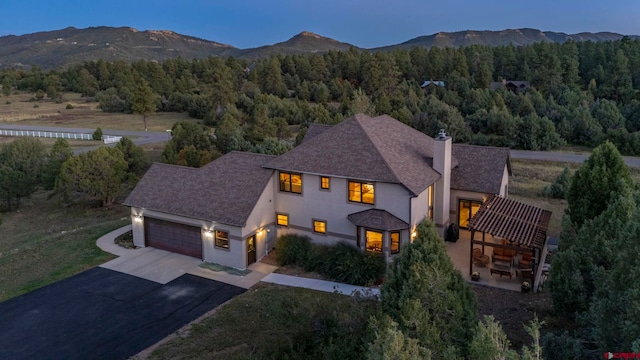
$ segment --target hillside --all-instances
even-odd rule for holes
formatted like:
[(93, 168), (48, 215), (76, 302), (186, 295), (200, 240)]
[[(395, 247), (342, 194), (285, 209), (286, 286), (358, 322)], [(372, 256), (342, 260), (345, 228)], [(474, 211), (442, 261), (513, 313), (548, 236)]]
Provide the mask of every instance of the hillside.
[[(252, 60), (275, 54), (320, 53), (332, 50), (345, 51), (356, 46), (305, 31), (284, 42), (247, 49), (239, 49), (233, 46), (180, 34), (166, 30), (156, 30), (140, 31), (127, 27), (92, 27), (84, 29), (69, 27), (61, 30), (49, 31), (17, 36), (11, 35), (0, 37), (0, 67), (15, 67), (35, 65), (45, 68), (55, 68), (90, 60), (123, 60), (129, 62), (142, 59), (161, 61), (170, 58), (182, 57), (186, 59), (203, 58), (210, 56), (232, 56)], [(456, 47), (474, 45), (500, 46), (509, 44), (526, 45), (538, 42), (594, 41), (594, 42), (618, 40), (624, 35), (609, 32), (568, 34), (526, 28), (497, 31), (477, 31), (443, 32), (426, 36), (420, 36), (402, 43), (371, 49), (373, 51), (385, 51), (397, 49), (409, 49), (415, 46), (426, 47)]]
[(357, 48), (356, 46), (346, 43), (341, 42), (306, 31), (303, 31), (285, 42), (281, 42), (273, 45), (268, 45), (260, 47), (242, 50), (238, 54), (241, 58), (255, 59), (269, 56), (275, 54), (313, 53), (320, 53), (332, 50), (346, 51), (353, 47)]
[(45, 68), (53, 68), (89, 60), (119, 60), (132, 61), (142, 59), (159, 61), (180, 56), (188, 59), (195, 58), (201, 58), (213, 55), (231, 55), (236, 49), (232, 46), (193, 37), (187, 36), (164, 30), (158, 31), (140, 31), (127, 27), (93, 27), (85, 29), (78, 29), (70, 27), (61, 30), (42, 32), (18, 36), (11, 35), (0, 37), (0, 67), (8, 67), (28, 65), (38, 65)]
[[(563, 43), (570, 40), (577, 41), (592, 41), (596, 42), (605, 41), (612, 41), (621, 39), (624, 35), (607, 32), (592, 33), (586, 32), (575, 34), (570, 34), (548, 31), (544, 32), (536, 29), (523, 28), (521, 29), (508, 29), (500, 31), (478, 31), (470, 30), (455, 32), (441, 32), (431, 35), (418, 37), (399, 44), (376, 48), (371, 50), (384, 51), (396, 49), (409, 49), (415, 46), (424, 47), (457, 47), (473, 45), (499, 46), (512, 44), (517, 46), (520, 45), (527, 45), (539, 42), (554, 42)], [(639, 36), (632, 36), (633, 39)]]

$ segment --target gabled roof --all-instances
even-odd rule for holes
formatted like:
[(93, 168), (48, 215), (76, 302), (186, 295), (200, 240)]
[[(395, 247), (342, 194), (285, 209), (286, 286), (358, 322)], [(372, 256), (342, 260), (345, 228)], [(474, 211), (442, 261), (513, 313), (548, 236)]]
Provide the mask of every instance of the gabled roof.
[(244, 226), (246, 221), (274, 171), (261, 166), (275, 157), (272, 156), (242, 152), (231, 152), (199, 169), (156, 163), (151, 167), (125, 201), (125, 205), (143, 208), (151, 210), (235, 226)]
[[(357, 179), (362, 180), (403, 184), (412, 194), (417, 195), (440, 178), (440, 174), (432, 168), (434, 139), (386, 115), (372, 118), (366, 115), (359, 114), (345, 120), (339, 124), (327, 129), (309, 127), (312, 136), (306, 139), (299, 146), (267, 163), (265, 167), (280, 170)], [(457, 160), (452, 157), (452, 168), (457, 165)]]
[(390, 231), (408, 229), (409, 225), (401, 219), (384, 210), (378, 209), (370, 209), (348, 215), (348, 218), (354, 225), (362, 227), (386, 231)]
[(450, 187), (454, 189), (478, 192), (490, 194), (500, 194), (502, 177), (505, 165), (507, 165), (510, 176), (511, 174), (510, 157), (508, 148), (500, 148), (494, 147), (454, 144), (452, 147), (452, 155), (458, 159), (458, 166), (452, 170)]

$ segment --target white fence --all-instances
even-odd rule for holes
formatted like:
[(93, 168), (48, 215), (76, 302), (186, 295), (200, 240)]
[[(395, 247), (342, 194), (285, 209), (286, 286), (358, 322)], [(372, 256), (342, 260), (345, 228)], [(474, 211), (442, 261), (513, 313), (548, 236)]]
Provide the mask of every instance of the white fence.
[(40, 131), (18, 130), (4, 130), (0, 129), (0, 136), (28, 136), (33, 137), (56, 138), (72, 139), (81, 140), (93, 140), (93, 134), (74, 133), (54, 132)]
[(102, 139), (103, 139), (104, 144), (108, 144), (115, 143), (119, 142), (122, 138), (122, 136), (113, 136), (103, 135)]
[[(23, 130), (6, 130), (0, 129), (0, 136), (12, 136), (16, 137), (23, 136), (37, 137), (48, 138), (60, 138), (74, 140), (93, 140), (93, 134), (78, 133), (58, 132), (39, 131)], [(118, 136), (102, 135), (102, 141), (106, 144), (110, 144), (118, 142), (122, 139), (122, 136)]]

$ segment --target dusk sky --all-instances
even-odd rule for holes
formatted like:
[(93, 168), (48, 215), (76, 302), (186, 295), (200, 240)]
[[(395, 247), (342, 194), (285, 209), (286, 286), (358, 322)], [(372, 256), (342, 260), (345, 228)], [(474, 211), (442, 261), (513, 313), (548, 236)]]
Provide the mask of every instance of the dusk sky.
[(497, 30), (526, 27), (567, 33), (608, 31), (631, 35), (640, 35), (640, 0), (544, 0), (532, 1), (512, 0), (508, 1), (488, 0), (399, 0), (391, 1), (369, 0), (230, 0), (225, 1), (203, 0), (170, 1), (166, 0), (92, 0), (0, 0), (0, 35), (16, 35), (60, 29), (70, 26), (81, 28), (93, 26), (127, 26), (142, 30), (167, 30), (228, 44), (241, 48), (254, 47), (283, 41), (304, 30), (362, 47), (375, 47), (399, 43), (421, 35), (428, 35), (441, 31), (480, 30)]

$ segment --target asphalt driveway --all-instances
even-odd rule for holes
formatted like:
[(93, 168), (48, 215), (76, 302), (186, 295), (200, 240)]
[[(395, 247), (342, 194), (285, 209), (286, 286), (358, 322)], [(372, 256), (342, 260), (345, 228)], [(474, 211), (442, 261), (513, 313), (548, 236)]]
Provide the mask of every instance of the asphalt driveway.
[(244, 291), (245, 289), (192, 275), (186, 274), (164, 285), (104, 268), (94, 268), (87, 271), (16, 298), (0, 303), (0, 359), (125, 359), (154, 344), (182, 326)]

